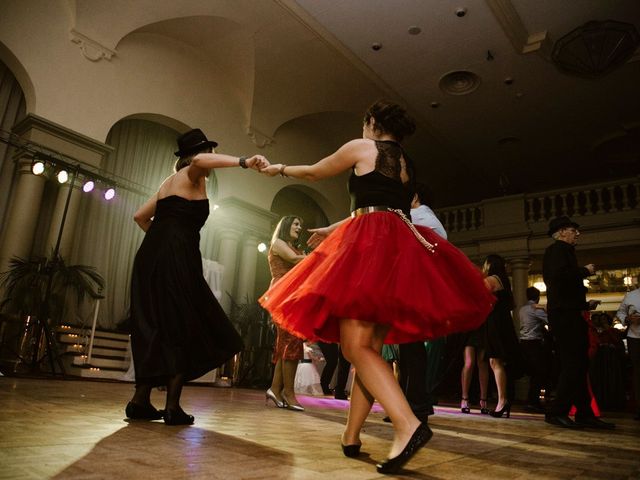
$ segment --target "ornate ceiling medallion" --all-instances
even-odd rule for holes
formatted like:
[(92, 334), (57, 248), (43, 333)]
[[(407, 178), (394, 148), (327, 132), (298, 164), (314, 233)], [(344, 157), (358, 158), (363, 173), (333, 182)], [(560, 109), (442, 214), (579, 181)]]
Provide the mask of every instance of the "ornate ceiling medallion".
[(479, 76), (472, 72), (468, 71), (454, 71), (444, 75), (439, 82), (439, 86), (442, 91), (450, 95), (466, 95), (471, 93), (479, 87), (481, 80)]

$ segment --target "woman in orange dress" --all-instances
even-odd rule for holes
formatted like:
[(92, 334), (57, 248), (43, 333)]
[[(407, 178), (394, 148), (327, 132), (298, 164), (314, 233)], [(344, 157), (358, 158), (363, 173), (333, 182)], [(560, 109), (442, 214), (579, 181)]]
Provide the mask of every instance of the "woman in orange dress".
[[(272, 400), (278, 408), (286, 408), (296, 411), (305, 411), (296, 398), (294, 389), (295, 379), (298, 363), (303, 357), (303, 340), (283, 329), (276, 323), (276, 341), (272, 360), (275, 365), (271, 387), (266, 391), (266, 401)], [(285, 216), (279, 222), (274, 232), (268, 254), (268, 260), (272, 278), (271, 287), (306, 256), (296, 247), (302, 227), (302, 220), (296, 216)]]

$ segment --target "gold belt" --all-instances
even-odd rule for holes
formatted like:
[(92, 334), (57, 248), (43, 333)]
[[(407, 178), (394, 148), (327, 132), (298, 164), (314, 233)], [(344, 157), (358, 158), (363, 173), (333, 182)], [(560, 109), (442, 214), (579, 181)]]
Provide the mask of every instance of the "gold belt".
[(355, 218), (358, 216), (370, 213), (382, 211), (387, 211), (396, 214), (409, 228), (420, 243), (431, 253), (435, 253), (435, 250), (438, 244), (437, 243), (431, 244), (420, 234), (403, 211), (399, 209), (394, 209), (387, 206), (367, 206), (358, 208), (351, 212), (351, 217)]
[(375, 212), (384, 211), (392, 211), (393, 209), (387, 206), (365, 206), (367, 207), (362, 207), (358, 208), (351, 212), (351, 217), (355, 217), (366, 214)]

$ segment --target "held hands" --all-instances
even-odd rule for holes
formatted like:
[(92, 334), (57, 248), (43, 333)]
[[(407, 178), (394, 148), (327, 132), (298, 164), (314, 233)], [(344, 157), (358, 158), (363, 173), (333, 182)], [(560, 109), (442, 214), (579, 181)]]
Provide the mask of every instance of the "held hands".
[(267, 175), (268, 176), (272, 177), (280, 173), (281, 169), (284, 166), (281, 164), (270, 164), (272, 165), (268, 165), (260, 170), (260, 172)]
[(316, 248), (331, 232), (330, 227), (319, 227), (321, 228), (308, 229), (308, 231), (313, 233), (307, 241), (307, 245), (311, 248)]
[(250, 157), (245, 160), (247, 167), (255, 170), (260, 171), (270, 165), (270, 163), (264, 156), (260, 155), (255, 155)]

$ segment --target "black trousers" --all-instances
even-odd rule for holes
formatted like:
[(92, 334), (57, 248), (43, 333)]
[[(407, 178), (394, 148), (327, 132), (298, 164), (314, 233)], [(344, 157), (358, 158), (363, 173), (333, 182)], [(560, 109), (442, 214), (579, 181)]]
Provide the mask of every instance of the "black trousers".
[(627, 344), (629, 356), (632, 366), (632, 379), (634, 392), (636, 410), (640, 413), (640, 338), (627, 337)]
[(433, 414), (433, 400), (430, 393), (427, 388), (427, 352), (424, 342), (414, 342), (399, 345), (399, 366), (400, 374), (399, 383), (413, 412), (419, 417)]
[(324, 391), (328, 390), (337, 365), (338, 369), (336, 379), (335, 392), (341, 393), (345, 391), (351, 364), (345, 359), (339, 346), (339, 344), (331, 343), (317, 342), (322, 352), (326, 362), (325, 366), (322, 372), (320, 382)]
[(591, 400), (587, 382), (589, 366), (588, 351), (589, 344), (588, 335), (588, 326), (580, 311), (576, 310), (549, 310), (548, 317), (555, 343), (559, 365), (559, 374), (555, 400), (549, 412), (551, 415), (567, 416), (573, 404), (576, 408), (576, 417), (592, 417), (593, 413), (590, 404)]
[(552, 352), (550, 347), (541, 339), (535, 340), (521, 340), (520, 343), (522, 354), (524, 359), (527, 372), (530, 378), (527, 399), (529, 405), (538, 405), (540, 402), (539, 394), (543, 387), (548, 393), (550, 384), (550, 371), (552, 364)]

